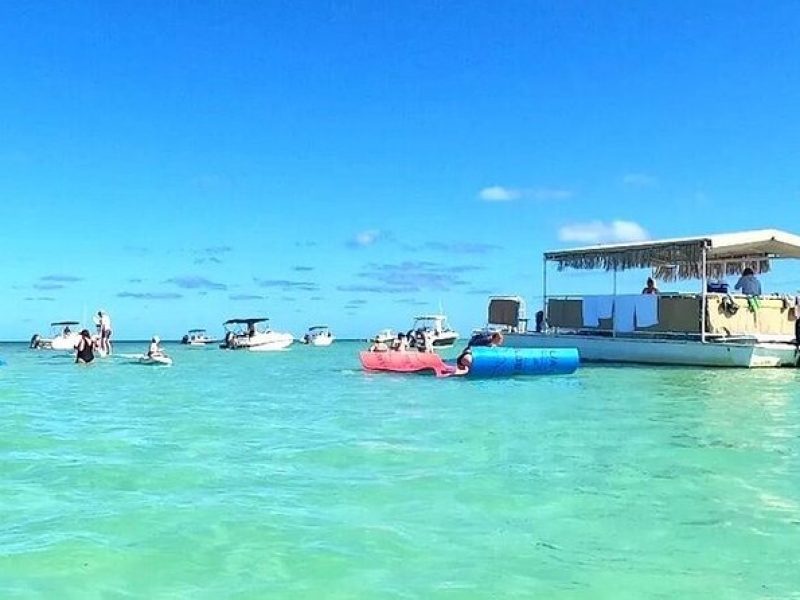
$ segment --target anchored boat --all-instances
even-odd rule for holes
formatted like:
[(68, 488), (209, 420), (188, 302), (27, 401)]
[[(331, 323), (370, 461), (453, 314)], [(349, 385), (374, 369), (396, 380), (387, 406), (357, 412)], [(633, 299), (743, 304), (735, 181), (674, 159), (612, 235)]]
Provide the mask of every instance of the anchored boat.
[(214, 343), (217, 341), (207, 335), (206, 329), (191, 329), (181, 340), (181, 344), (192, 346), (203, 346)]
[(47, 349), (61, 351), (73, 351), (79, 340), (80, 323), (77, 321), (59, 321), (50, 323), (50, 338), (44, 338), (38, 334), (33, 335), (30, 342), (30, 348), (35, 349)]
[(231, 350), (268, 351), (281, 350), (291, 345), (295, 338), (290, 334), (271, 330), (268, 325), (269, 319), (265, 317), (258, 318), (231, 319), (222, 324), (226, 330), (224, 341), (220, 344), (220, 348)]
[[(506, 328), (505, 346), (548, 348), (576, 347), (584, 361), (727, 367), (797, 367), (799, 363), (800, 297), (778, 294), (751, 296), (726, 292), (711, 282), (731, 275), (740, 276), (746, 268), (757, 274), (767, 272), (773, 260), (800, 258), (800, 236), (772, 229), (634, 243), (605, 245), (544, 253), (544, 306), (537, 314), (535, 331), (528, 331), (528, 322), (520, 312), (523, 306), (504, 299), (490, 298), (488, 321)], [(603, 269), (614, 276), (613, 294), (607, 295), (548, 296), (547, 265), (554, 262), (558, 269)], [(657, 280), (669, 281), (700, 280), (698, 292), (647, 294), (619, 294), (616, 285), (616, 274), (624, 269), (649, 269)]]
[(303, 338), (303, 343), (309, 345), (322, 347), (331, 345), (335, 339), (328, 326), (325, 325), (311, 326)]
[(420, 344), (422, 340), (426, 337), (431, 340), (432, 346), (437, 349), (451, 348), (459, 338), (459, 334), (449, 326), (445, 315), (439, 314), (434, 315), (424, 315), (415, 317), (411, 332), (413, 344)]

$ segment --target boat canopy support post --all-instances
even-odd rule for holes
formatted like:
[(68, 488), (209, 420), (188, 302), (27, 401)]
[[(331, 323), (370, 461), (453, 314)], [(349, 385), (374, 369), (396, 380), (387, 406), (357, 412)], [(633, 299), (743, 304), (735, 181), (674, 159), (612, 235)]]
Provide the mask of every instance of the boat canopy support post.
[(701, 342), (705, 343), (706, 339), (706, 323), (707, 301), (707, 249), (705, 245), (703, 245), (701, 253), (701, 283), (702, 287), (701, 294), (701, 313), (700, 317), (701, 323)]
[(616, 299), (617, 295), (617, 268), (615, 265), (613, 272), (613, 296), (612, 323), (612, 337), (616, 337), (616, 315), (617, 303)]
[(547, 312), (548, 308), (547, 301), (547, 271), (548, 261), (545, 255), (543, 258), (543, 272), (542, 303), (543, 328), (547, 326), (545, 325), (548, 321), (548, 316)]

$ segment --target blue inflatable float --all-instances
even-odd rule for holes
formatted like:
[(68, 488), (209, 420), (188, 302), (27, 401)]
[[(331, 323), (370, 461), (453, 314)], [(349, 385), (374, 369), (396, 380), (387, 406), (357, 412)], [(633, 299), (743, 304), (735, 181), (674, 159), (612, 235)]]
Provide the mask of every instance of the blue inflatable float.
[(519, 375), (568, 374), (575, 372), (579, 364), (579, 355), (576, 348), (555, 348), (549, 349), (533, 348), (487, 347), (472, 347), (472, 365), (467, 377), (487, 378), (504, 377)]

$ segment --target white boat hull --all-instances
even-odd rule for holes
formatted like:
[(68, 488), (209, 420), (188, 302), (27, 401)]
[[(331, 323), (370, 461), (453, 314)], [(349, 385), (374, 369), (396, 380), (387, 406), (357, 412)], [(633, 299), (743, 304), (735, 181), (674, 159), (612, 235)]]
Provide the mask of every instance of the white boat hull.
[(332, 336), (319, 336), (315, 337), (312, 337), (309, 342), (310, 345), (318, 347), (325, 347), (330, 346), (333, 342), (335, 338)]
[(252, 352), (264, 352), (281, 350), (290, 346), (294, 342), (293, 338), (289, 335), (288, 339), (278, 339), (271, 341), (249, 346), (246, 349)]
[(754, 368), (759, 367), (797, 367), (800, 356), (794, 344), (787, 343), (741, 342), (702, 342), (695, 340), (647, 339), (624, 337), (609, 337), (563, 334), (520, 334), (510, 333), (505, 335), (504, 345), (512, 347), (563, 348), (577, 348), (582, 362), (609, 362), (671, 365)]
[(261, 333), (251, 337), (237, 338), (236, 344), (232, 349), (241, 350), (247, 350), (253, 352), (265, 352), (281, 350), (286, 348), (294, 342), (292, 334), (273, 332)]
[(52, 338), (46, 346), (47, 348), (58, 351), (74, 351), (75, 346), (79, 343), (80, 337), (77, 333), (73, 335), (63, 336), (59, 336)]
[(144, 355), (138, 358), (139, 364), (157, 366), (170, 366), (174, 363), (171, 358), (165, 355), (161, 355), (151, 356)]

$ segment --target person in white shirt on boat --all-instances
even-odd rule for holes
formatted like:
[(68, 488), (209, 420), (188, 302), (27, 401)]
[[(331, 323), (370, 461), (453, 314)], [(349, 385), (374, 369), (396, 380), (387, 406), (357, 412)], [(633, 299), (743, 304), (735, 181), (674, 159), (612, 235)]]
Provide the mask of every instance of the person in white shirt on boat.
[(157, 356), (164, 356), (163, 350), (160, 346), (160, 338), (157, 336), (152, 336), (147, 355), (150, 359)]
[(742, 294), (749, 296), (760, 296), (762, 292), (760, 282), (756, 277), (752, 269), (748, 267), (744, 269), (740, 278), (737, 282), (734, 287), (735, 290), (741, 290)]

